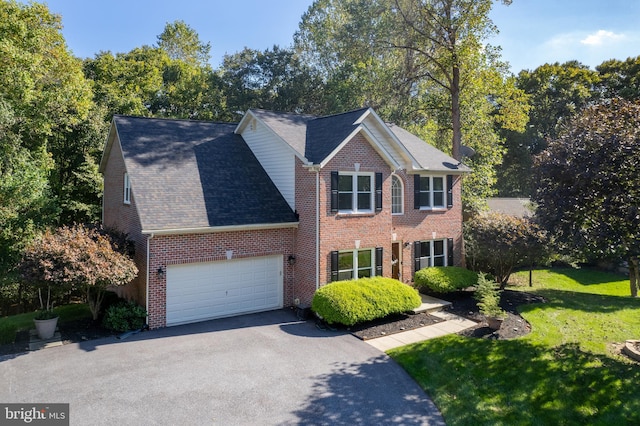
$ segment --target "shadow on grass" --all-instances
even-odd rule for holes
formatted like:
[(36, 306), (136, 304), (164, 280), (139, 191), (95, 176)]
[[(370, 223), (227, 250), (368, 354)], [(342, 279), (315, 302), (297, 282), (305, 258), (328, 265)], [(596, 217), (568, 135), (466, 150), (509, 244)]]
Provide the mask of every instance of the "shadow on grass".
[(522, 341), (493, 341), (451, 336), (393, 350), (389, 353), (420, 383), (442, 412), (448, 424), (465, 425), (492, 424), (526, 425), (533, 424), (640, 424), (640, 396), (637, 392), (637, 385), (640, 381), (640, 369), (638, 365), (580, 351), (576, 344), (565, 344), (551, 349)]
[(609, 283), (613, 280), (628, 280), (628, 277), (620, 274), (589, 268), (559, 268), (551, 270), (557, 274), (563, 275), (575, 281), (580, 284), (585, 286), (603, 284)]
[(535, 309), (555, 309), (559, 307), (589, 312), (610, 313), (622, 310), (633, 309), (640, 309), (640, 298), (633, 298), (626, 296), (620, 296), (602, 295), (561, 290), (547, 289), (536, 289), (535, 294), (542, 296), (548, 301), (547, 303), (527, 305), (520, 305), (520, 312), (526, 312)]

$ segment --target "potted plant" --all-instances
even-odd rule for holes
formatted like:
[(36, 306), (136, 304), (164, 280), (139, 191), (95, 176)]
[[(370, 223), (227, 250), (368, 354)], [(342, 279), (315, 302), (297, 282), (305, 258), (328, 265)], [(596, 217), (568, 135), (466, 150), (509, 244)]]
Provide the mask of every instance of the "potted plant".
[(47, 284), (47, 291), (46, 304), (44, 303), (42, 295), (42, 287), (38, 287), (38, 293), (40, 304), (40, 309), (36, 314), (34, 318), (34, 323), (39, 337), (44, 340), (52, 338), (55, 333), (59, 316), (53, 310), (53, 302), (51, 302), (51, 286)]
[(499, 306), (500, 298), (500, 292), (498, 288), (498, 284), (490, 280), (483, 274), (479, 274), (476, 290), (474, 296), (478, 302), (477, 304), (481, 313), (485, 316), (489, 327), (494, 330), (498, 330), (502, 324), (507, 315), (505, 311)]

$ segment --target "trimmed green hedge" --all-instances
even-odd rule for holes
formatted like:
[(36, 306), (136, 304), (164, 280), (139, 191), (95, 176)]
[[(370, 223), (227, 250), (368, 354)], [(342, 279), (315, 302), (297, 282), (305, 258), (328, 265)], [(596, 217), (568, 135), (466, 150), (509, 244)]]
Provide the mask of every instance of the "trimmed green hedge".
[(421, 298), (415, 289), (394, 279), (382, 277), (373, 277), (354, 280), (336, 281), (322, 287), (315, 293), (312, 303), (312, 310), (324, 319), (329, 324), (337, 323), (349, 326), (359, 323), (385, 317), (391, 314), (407, 312), (420, 306)]
[(467, 269), (459, 267), (427, 267), (416, 272), (414, 279), (415, 285), (420, 289), (430, 290), (434, 292), (442, 293), (454, 291), (473, 286), (477, 283), (478, 277), (477, 273)]

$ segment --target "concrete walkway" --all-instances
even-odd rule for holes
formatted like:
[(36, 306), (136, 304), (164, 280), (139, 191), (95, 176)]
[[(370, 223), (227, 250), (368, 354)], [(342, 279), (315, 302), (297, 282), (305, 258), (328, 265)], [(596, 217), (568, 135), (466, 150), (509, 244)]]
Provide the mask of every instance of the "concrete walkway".
[(384, 352), (402, 346), (450, 334), (459, 332), (477, 325), (477, 322), (443, 311), (432, 311), (428, 314), (444, 319), (442, 322), (412, 330), (372, 339), (365, 341), (370, 345)]

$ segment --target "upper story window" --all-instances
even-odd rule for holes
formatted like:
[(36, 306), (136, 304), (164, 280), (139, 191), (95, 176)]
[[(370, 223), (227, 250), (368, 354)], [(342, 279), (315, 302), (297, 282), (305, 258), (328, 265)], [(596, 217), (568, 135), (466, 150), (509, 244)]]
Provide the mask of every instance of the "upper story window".
[(130, 204), (130, 199), (131, 191), (130, 182), (129, 178), (128, 173), (124, 172), (124, 179), (123, 200), (124, 204)]
[(419, 209), (431, 210), (436, 209), (442, 209), (453, 206), (453, 195), (452, 191), (453, 181), (453, 176), (449, 175), (445, 176), (414, 175), (414, 208)]
[(338, 251), (331, 252), (331, 281), (346, 280), (382, 275), (383, 248), (379, 247), (374, 249), (361, 249)]
[(376, 210), (382, 210), (382, 173), (360, 172), (336, 172), (331, 172), (331, 211), (343, 213), (370, 213)]
[(396, 175), (392, 175), (391, 185), (392, 207), (392, 214), (404, 214), (404, 190), (402, 182), (400, 178)]

